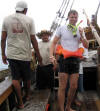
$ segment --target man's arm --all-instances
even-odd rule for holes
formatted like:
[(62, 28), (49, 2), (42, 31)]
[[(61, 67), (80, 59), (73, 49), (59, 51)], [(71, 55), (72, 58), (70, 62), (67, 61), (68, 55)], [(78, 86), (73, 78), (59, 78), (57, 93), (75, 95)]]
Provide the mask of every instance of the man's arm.
[(81, 36), (80, 40), (83, 44), (84, 47), (87, 48), (89, 47), (89, 45), (88, 41), (85, 36), (84, 30), (81, 28), (79, 28), (80, 36)]
[(54, 55), (55, 51), (54, 53), (56, 46), (57, 42), (59, 41), (59, 37), (55, 36), (52, 42), (50, 49), (50, 59), (53, 64), (55, 64), (55, 59)]
[(89, 43), (88, 43), (87, 39), (86, 39), (82, 37), (81, 38), (81, 42), (82, 42), (84, 47), (87, 48), (89, 47)]
[(6, 31), (2, 31), (1, 38), (1, 47), (2, 59), (4, 64), (7, 64), (7, 58), (5, 52), (6, 45), (7, 33)]
[(31, 41), (34, 49), (36, 53), (39, 64), (42, 65), (42, 58), (39, 52), (38, 43), (36, 39), (35, 35), (31, 35)]

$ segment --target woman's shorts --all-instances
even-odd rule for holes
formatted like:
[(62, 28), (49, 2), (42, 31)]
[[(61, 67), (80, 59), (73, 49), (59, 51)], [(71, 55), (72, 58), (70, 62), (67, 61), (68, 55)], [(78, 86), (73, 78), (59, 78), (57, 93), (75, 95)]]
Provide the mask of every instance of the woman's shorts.
[(71, 74), (79, 73), (79, 67), (80, 59), (75, 57), (71, 57), (64, 59), (63, 56), (60, 56), (59, 61), (58, 59), (59, 67), (59, 72)]

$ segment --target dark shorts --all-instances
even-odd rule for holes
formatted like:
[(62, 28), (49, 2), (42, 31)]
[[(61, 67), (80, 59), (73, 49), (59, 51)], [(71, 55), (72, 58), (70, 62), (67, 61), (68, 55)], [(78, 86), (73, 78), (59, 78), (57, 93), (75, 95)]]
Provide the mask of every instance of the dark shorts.
[(36, 87), (40, 89), (47, 88), (53, 88), (54, 84), (54, 74), (53, 65), (51, 64), (43, 66), (37, 66), (36, 75)]
[(75, 57), (71, 57), (64, 59), (63, 56), (60, 56), (59, 61), (58, 59), (59, 67), (59, 72), (71, 74), (79, 73), (79, 67), (80, 59)]
[(31, 76), (31, 74), (30, 70), (31, 72), (30, 67), (30, 61), (24, 61), (18, 60), (8, 59), (9, 64), (11, 71), (13, 81), (14, 80), (19, 80), (21, 78), (24, 80), (30, 80)]

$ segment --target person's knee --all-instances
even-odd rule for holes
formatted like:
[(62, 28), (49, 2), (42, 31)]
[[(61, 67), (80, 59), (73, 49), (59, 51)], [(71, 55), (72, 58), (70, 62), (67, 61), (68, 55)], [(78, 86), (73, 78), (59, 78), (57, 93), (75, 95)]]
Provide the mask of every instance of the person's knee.
[(76, 84), (71, 84), (70, 87), (70, 89), (75, 90), (77, 89), (78, 85)]
[(66, 88), (64, 87), (59, 87), (59, 91), (65, 91)]
[(20, 84), (19, 80), (12, 80), (12, 84), (14, 85), (18, 84), (16, 85)]

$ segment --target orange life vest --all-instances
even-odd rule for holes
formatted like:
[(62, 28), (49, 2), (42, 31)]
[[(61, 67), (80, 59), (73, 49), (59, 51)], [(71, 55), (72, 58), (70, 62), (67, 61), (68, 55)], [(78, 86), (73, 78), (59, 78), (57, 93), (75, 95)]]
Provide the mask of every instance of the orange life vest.
[(76, 52), (75, 50), (74, 52), (63, 49), (61, 45), (57, 45), (56, 50), (56, 52), (55, 53), (59, 55), (63, 55), (65, 57), (63, 58), (73, 57), (77, 57), (82, 58), (83, 56), (84, 49), (83, 48), (79, 48)]

